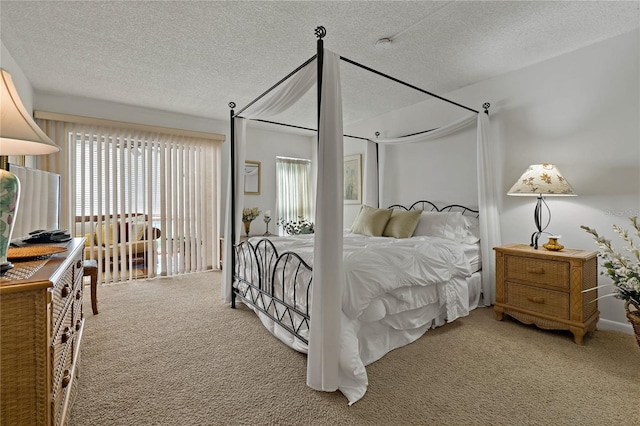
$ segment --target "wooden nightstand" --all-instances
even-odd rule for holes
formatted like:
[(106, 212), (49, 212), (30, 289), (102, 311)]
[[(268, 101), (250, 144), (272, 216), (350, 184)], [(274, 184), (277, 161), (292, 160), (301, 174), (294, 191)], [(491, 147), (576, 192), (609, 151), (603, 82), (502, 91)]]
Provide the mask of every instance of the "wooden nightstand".
[(596, 289), (583, 294), (583, 290), (597, 287), (597, 252), (569, 249), (557, 252), (540, 249), (536, 250), (529, 246), (512, 244), (494, 248), (496, 256), (496, 302), (494, 308), (497, 320), (502, 320), (504, 313), (526, 324), (536, 324), (539, 328), (568, 330), (573, 334), (576, 344), (583, 344), (583, 337), (587, 331), (594, 331), (599, 317)]

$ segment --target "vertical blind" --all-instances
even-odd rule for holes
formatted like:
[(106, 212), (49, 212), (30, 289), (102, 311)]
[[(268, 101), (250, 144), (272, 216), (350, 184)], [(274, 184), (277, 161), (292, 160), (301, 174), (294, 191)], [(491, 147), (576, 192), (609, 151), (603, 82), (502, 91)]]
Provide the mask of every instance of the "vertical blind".
[(51, 118), (53, 114), (36, 112), (39, 126), (62, 148), (61, 153), (50, 156), (42, 167), (63, 174), (62, 222), (78, 236), (88, 236), (88, 248), (85, 257), (97, 259), (103, 282), (135, 279), (143, 266), (143, 276), (174, 275), (211, 269), (218, 264), (220, 185), (221, 146), (224, 136), (212, 134), (209, 138), (169, 129), (148, 127), (123, 123), (64, 116)]

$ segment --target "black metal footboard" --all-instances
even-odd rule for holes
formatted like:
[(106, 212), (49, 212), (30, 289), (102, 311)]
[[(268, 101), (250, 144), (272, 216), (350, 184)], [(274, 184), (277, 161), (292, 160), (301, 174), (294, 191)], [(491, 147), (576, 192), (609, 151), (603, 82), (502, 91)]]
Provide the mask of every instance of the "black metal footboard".
[(308, 337), (310, 314), (310, 301), (312, 277), (312, 268), (297, 254), (293, 252), (286, 252), (279, 254), (270, 239), (262, 239), (254, 245), (248, 241), (241, 242), (234, 250), (235, 262), (232, 291), (234, 297), (240, 297), (244, 303), (252, 306), (267, 316), (306, 344), (308, 344)]

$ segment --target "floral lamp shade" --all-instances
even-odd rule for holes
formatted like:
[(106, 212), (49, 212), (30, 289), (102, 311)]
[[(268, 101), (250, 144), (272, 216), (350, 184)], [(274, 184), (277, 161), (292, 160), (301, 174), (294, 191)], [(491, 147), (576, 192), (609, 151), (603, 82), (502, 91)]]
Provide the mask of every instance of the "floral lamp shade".
[(572, 187), (569, 183), (563, 176), (555, 165), (551, 164), (538, 164), (536, 165), (530, 165), (527, 169), (511, 188), (508, 192), (508, 195), (521, 196), (536, 196), (540, 195), (557, 196), (573, 196), (577, 195)]
[[(543, 196), (573, 196), (577, 195), (570, 184), (563, 176), (555, 165), (546, 163), (541, 164), (530, 165), (509, 191), (507, 195), (518, 196), (537, 196), (538, 198), (534, 213), (534, 220), (537, 231), (532, 234), (530, 245), (538, 250), (538, 240), (541, 234), (545, 231), (551, 220), (551, 212)], [(543, 222), (543, 204), (548, 213), (548, 219), (545, 225)]]

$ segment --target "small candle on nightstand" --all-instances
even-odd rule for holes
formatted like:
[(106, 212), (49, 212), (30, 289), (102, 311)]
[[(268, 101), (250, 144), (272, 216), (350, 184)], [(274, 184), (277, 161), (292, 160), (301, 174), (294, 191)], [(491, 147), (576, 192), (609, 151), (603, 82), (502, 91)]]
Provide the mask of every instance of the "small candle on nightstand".
[(264, 213), (264, 217), (266, 218), (270, 218), (271, 214), (271, 212), (269, 211), (265, 211)]

